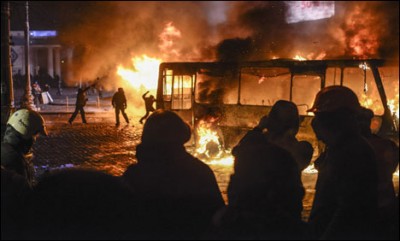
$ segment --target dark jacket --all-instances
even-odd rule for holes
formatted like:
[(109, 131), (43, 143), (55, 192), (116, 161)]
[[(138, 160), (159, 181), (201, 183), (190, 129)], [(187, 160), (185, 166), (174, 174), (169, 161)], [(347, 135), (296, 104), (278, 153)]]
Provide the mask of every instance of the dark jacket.
[(153, 97), (151, 95), (150, 97), (146, 97), (146, 96), (148, 92), (146, 92), (146, 93), (142, 95), (142, 97), (145, 102), (146, 111), (153, 111), (155, 110), (153, 106), (153, 103), (157, 100)]
[(124, 92), (121, 92), (119, 91), (115, 93), (112, 98), (112, 104), (114, 107), (121, 108), (126, 108), (127, 106), (127, 101)]
[(358, 135), (345, 135), (332, 146), (328, 146), (326, 151), (315, 161), (315, 165), (318, 170), (318, 177), (316, 185), (316, 191), (309, 221), (313, 228), (317, 238), (328, 239), (362, 239), (364, 238), (371, 239), (375, 225), (377, 210), (377, 202), (378, 198), (377, 189), (377, 162), (373, 151), (371, 147), (364, 138)]
[(145, 204), (141, 209), (143, 213), (143, 231), (146, 236), (145, 238), (156, 239), (160, 238), (165, 239), (191, 239), (198, 238), (205, 230), (208, 226), (214, 213), (220, 208), (224, 206), (224, 202), (212, 170), (205, 164), (185, 151), (184, 146), (144, 146), (141, 144), (137, 146), (137, 152), (138, 164), (129, 166), (122, 178), (131, 186), (138, 196), (142, 198)]
[(81, 107), (85, 106), (88, 99), (86, 95), (86, 91), (90, 89), (88, 88), (92, 87), (90, 86), (83, 89), (79, 89), (78, 92), (76, 102), (76, 106), (80, 106)]
[[(246, 134), (232, 152), (235, 158), (234, 170), (236, 174), (246, 172), (250, 177), (246, 180), (251, 180), (258, 175), (258, 179), (271, 178), (266, 182), (260, 182), (260, 184), (256, 182), (250, 183), (252, 186), (257, 185), (269, 185), (272, 183), (277, 183), (273, 187), (279, 194), (275, 194), (276, 198), (280, 198), (279, 203), (283, 210), (288, 213), (295, 219), (301, 219), (303, 207), (302, 200), (305, 193), (301, 180), (301, 175), (296, 162), (290, 153), (281, 147), (270, 142), (259, 128), (255, 128)], [(232, 195), (228, 189), (230, 203), (234, 201)], [(241, 184), (245, 180), (242, 176)], [(259, 191), (256, 195), (262, 195)], [(281, 189), (276, 187), (282, 185)], [(232, 184), (232, 179), (230, 185)]]
[(24, 177), (29, 184), (30, 185), (34, 184), (33, 183), (33, 179), (34, 173), (33, 165), (30, 160), (27, 159), (24, 154), (19, 151), (18, 152), (18, 147), (16, 147), (8, 143), (1, 142), (1, 164), (5, 169), (14, 171), (18, 174)]
[(304, 196), (304, 189), (302, 186), (300, 176), (296, 162), (289, 152), (278, 146), (269, 142), (259, 128), (253, 130), (249, 131), (234, 149), (232, 153), (235, 157), (234, 173), (231, 177), (228, 188), (229, 204), (227, 208), (217, 213), (214, 219), (212, 231), (209, 238), (227, 240), (231, 239), (242, 240), (296, 239), (305, 239), (306, 225), (301, 219), (302, 205), (302, 200)]

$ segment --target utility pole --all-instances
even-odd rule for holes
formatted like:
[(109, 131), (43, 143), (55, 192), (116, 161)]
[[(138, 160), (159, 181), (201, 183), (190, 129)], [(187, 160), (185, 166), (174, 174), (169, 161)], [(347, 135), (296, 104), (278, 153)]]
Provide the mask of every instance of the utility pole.
[(7, 1), (2, 1), (1, 4), (1, 133), (3, 137), (5, 127), (9, 117), (14, 110), (14, 99), (13, 84), (12, 73), (11, 58), (10, 35), (10, 3)]
[(25, 30), (24, 32), (25, 36), (25, 68), (26, 82), (25, 91), (22, 102), (22, 106), (21, 107), (29, 109), (35, 110), (37, 109), (33, 101), (31, 82), (30, 75), (30, 64), (29, 57), (30, 59), (29, 50), (29, 46), (30, 42), (29, 37), (30, 37), (29, 32), (29, 5), (27, 0), (25, 6), (26, 11), (25, 15), (26, 19)]

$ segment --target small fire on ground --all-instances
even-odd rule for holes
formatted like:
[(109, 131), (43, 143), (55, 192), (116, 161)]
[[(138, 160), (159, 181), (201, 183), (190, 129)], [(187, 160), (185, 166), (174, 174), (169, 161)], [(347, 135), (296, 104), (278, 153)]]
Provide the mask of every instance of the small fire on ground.
[(195, 135), (197, 139), (197, 143), (196, 148), (194, 155), (207, 164), (214, 165), (233, 166), (233, 161), (234, 159), (230, 152), (230, 150), (226, 150), (224, 146), (223, 141), (222, 133), (214, 123), (201, 120), (195, 130)]

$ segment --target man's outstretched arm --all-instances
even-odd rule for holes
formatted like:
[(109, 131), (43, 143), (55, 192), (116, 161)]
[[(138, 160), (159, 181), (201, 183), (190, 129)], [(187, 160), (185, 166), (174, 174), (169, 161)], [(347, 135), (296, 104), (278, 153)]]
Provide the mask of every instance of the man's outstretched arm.
[(145, 99), (146, 95), (150, 92), (148, 91), (146, 92), (142, 95), (142, 98)]

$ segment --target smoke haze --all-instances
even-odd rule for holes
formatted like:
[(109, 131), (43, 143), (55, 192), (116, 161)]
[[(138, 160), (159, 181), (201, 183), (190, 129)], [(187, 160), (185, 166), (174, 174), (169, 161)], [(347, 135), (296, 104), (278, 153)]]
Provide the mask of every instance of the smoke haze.
[[(288, 24), (286, 18), (287, 4), (283, 1), (178, 1), (170, 2), (90, 1), (79, 2), (33, 1), (31, 3), (30, 29), (43, 29), (56, 28), (59, 32), (62, 43), (74, 48), (73, 71), (76, 79), (93, 80), (99, 76), (105, 79), (105, 89), (116, 89), (120, 84), (120, 79), (116, 74), (118, 66), (132, 69), (132, 58), (145, 55), (165, 61), (203, 61), (262, 60), (274, 58), (292, 58), (298, 55), (308, 59), (353, 58), (389, 58), (398, 60), (399, 44), (399, 3), (395, 1), (335, 1), (335, 16), (325, 19)], [(15, 10), (11, 20), (13, 30), (22, 30), (24, 16), (21, 2), (13, 2)], [(165, 33), (166, 29), (180, 31), (173, 33)]]

